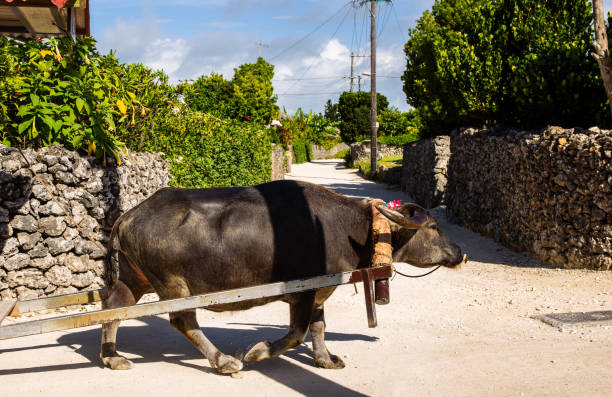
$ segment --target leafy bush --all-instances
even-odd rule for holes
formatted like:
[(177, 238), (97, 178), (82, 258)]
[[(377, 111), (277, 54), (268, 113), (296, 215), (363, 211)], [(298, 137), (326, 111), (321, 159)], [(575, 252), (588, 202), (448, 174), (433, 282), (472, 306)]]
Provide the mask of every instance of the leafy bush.
[(191, 109), (205, 112), (241, 121), (249, 121), (261, 124), (267, 124), (278, 115), (279, 108), (275, 105), (277, 98), (273, 93), (272, 79), (274, 75), (274, 66), (270, 64), (260, 57), (255, 64), (244, 64), (234, 69), (234, 75), (231, 81), (224, 80), (222, 75), (212, 74), (208, 76), (202, 76), (185, 91), (185, 101)]
[(272, 146), (264, 129), (252, 123), (242, 123), (231, 120), (221, 119), (213, 115), (199, 112), (188, 112), (163, 119), (158, 127), (157, 140), (149, 140), (145, 145), (146, 151), (163, 151), (171, 167), (172, 185), (184, 187), (205, 187), (251, 185), (269, 181), (271, 173), (271, 158)]
[(383, 136), (376, 138), (379, 143), (395, 146), (402, 146), (407, 144), (413, 142), (417, 141), (421, 139), (418, 135), (410, 134), (403, 134), (405, 135), (389, 136)]
[(335, 153), (337, 154), (333, 157), (335, 158), (340, 159), (346, 159), (347, 155), (350, 157), (350, 149), (345, 149)]
[[(371, 101), (371, 96), (369, 92), (344, 92), (340, 95), (337, 107), (337, 112), (340, 118), (339, 128), (342, 141), (348, 144), (364, 139), (370, 135), (371, 125), (370, 121)], [(388, 106), (388, 99), (383, 95), (377, 92), (377, 112), (384, 112)], [(330, 111), (333, 115), (333, 104)]]
[(589, 55), (593, 40), (591, 8), (588, 1), (560, 0), (510, 0), (499, 2), (483, 0), (436, 0), (431, 11), (426, 11), (411, 30), (405, 48), (407, 67), (402, 78), (408, 103), (417, 109), (423, 121), (426, 135), (438, 135), (458, 126), (502, 123), (529, 128), (548, 125), (610, 125), (610, 116), (606, 106), (606, 97), (596, 63)]
[(0, 114), (3, 118), (0, 129), (2, 143), (12, 145), (26, 145), (36, 147), (60, 144), (75, 150), (82, 148), (94, 153), (99, 159), (109, 155), (118, 158), (125, 141), (133, 142), (129, 138), (140, 137), (141, 142), (145, 137), (138, 132), (146, 132), (150, 125), (153, 115), (171, 111), (169, 101), (174, 95), (173, 89), (166, 84), (167, 78), (162, 72), (154, 72), (139, 64), (121, 65), (112, 53), (102, 57), (95, 49), (95, 40), (88, 38), (78, 40), (74, 43), (68, 38), (40, 42), (32, 40), (23, 43), (0, 36)]
[(413, 135), (417, 135), (422, 127), (417, 111), (413, 110), (406, 112), (400, 112), (397, 108), (393, 107), (381, 111), (377, 113), (377, 120), (379, 123), (379, 127), (377, 133), (378, 136), (394, 136), (411, 134)]
[(304, 139), (295, 139), (293, 142), (293, 149), (295, 156), (295, 162), (298, 164), (308, 162), (312, 159), (312, 153), (310, 144), (308, 140)]

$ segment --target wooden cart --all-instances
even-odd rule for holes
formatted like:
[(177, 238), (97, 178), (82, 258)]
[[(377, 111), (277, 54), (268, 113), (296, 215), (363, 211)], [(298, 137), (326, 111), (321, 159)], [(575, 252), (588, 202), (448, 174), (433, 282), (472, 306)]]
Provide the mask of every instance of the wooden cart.
[[(377, 323), (375, 307), (374, 280), (388, 279), (392, 274), (392, 267), (388, 265), (288, 281), (272, 283), (181, 298), (133, 305), (124, 307), (72, 314), (0, 326), (0, 340), (94, 325), (117, 320), (124, 320), (216, 305), (287, 294), (322, 288), (354, 283), (363, 282), (368, 323), (369, 327), (375, 327)], [(100, 301), (105, 294), (105, 289), (91, 291), (85, 291), (73, 294), (22, 301), (12, 300), (0, 301), (0, 325), (7, 315), (17, 315), (29, 312), (82, 304), (88, 304)]]

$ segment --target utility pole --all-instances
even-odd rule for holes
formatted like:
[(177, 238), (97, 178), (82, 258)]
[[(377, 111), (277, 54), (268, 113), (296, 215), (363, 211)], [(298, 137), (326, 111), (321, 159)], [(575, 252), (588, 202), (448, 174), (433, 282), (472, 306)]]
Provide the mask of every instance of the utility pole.
[(371, 171), (374, 175), (377, 171), (377, 124), (376, 117), (377, 113), (376, 104), (376, 0), (371, 0), (371, 53), (370, 57), (371, 61), (371, 70), (370, 74), (371, 80), (371, 139), (370, 143), (371, 147)]
[(354, 67), (353, 69), (354, 63), (354, 54), (355, 53), (351, 52), (350, 69), (350, 92), (353, 92), (354, 71)]
[(258, 47), (258, 58), (261, 57), (262, 48), (269, 48), (269, 46), (268, 44), (264, 44), (261, 40), (258, 42), (256, 42), (256, 44)]
[(356, 78), (354, 74), (354, 58), (357, 57), (368, 57), (368, 55), (363, 55), (355, 54), (351, 52), (350, 71), (350, 78), (349, 76), (350, 84), (350, 92), (353, 92), (354, 83), (354, 79)]

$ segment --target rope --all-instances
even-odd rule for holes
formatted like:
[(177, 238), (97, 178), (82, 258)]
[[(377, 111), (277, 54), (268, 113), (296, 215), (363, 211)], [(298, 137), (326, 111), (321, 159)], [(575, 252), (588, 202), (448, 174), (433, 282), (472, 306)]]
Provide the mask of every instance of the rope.
[(415, 275), (408, 275), (398, 271), (395, 267), (393, 267), (393, 271), (398, 274), (405, 277), (410, 278), (418, 278), (426, 276), (434, 272), (440, 268), (442, 266), (440, 265), (439, 265), (432, 270), (431, 270), (423, 274), (414, 276)]
[(99, 248), (103, 251), (107, 250), (88, 233), (80, 227), (80, 226), (64, 207), (62, 206), (46, 184), (33, 168), (27, 158), (19, 147), (17, 147), (21, 155), (24, 159), (29, 169), (33, 172), (34, 176), (43, 187), (49, 194), (54, 202), (57, 204), (64, 213), (72, 222), (81, 233), (85, 236)]

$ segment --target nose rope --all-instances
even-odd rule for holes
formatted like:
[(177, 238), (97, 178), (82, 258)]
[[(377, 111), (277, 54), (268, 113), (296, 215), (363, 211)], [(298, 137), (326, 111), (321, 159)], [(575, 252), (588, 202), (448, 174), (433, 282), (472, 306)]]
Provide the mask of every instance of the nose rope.
[(418, 278), (426, 276), (434, 272), (439, 269), (442, 265), (438, 265), (438, 266), (431, 270), (423, 274), (419, 275), (411, 275), (405, 274), (399, 271), (394, 267), (393, 266), (393, 271), (398, 274), (405, 277), (410, 278)]
[(389, 220), (382, 214), (378, 210), (375, 205), (382, 202), (384, 205), (384, 201), (380, 200), (372, 200), (371, 204), (372, 217), (373, 221), (372, 228), (372, 238), (374, 246), (372, 261), (372, 266), (377, 266), (390, 265), (393, 272), (402, 276), (409, 278), (419, 278), (429, 275), (439, 269), (443, 265), (439, 265), (433, 269), (421, 275), (409, 275), (398, 271), (392, 262), (391, 230)]

